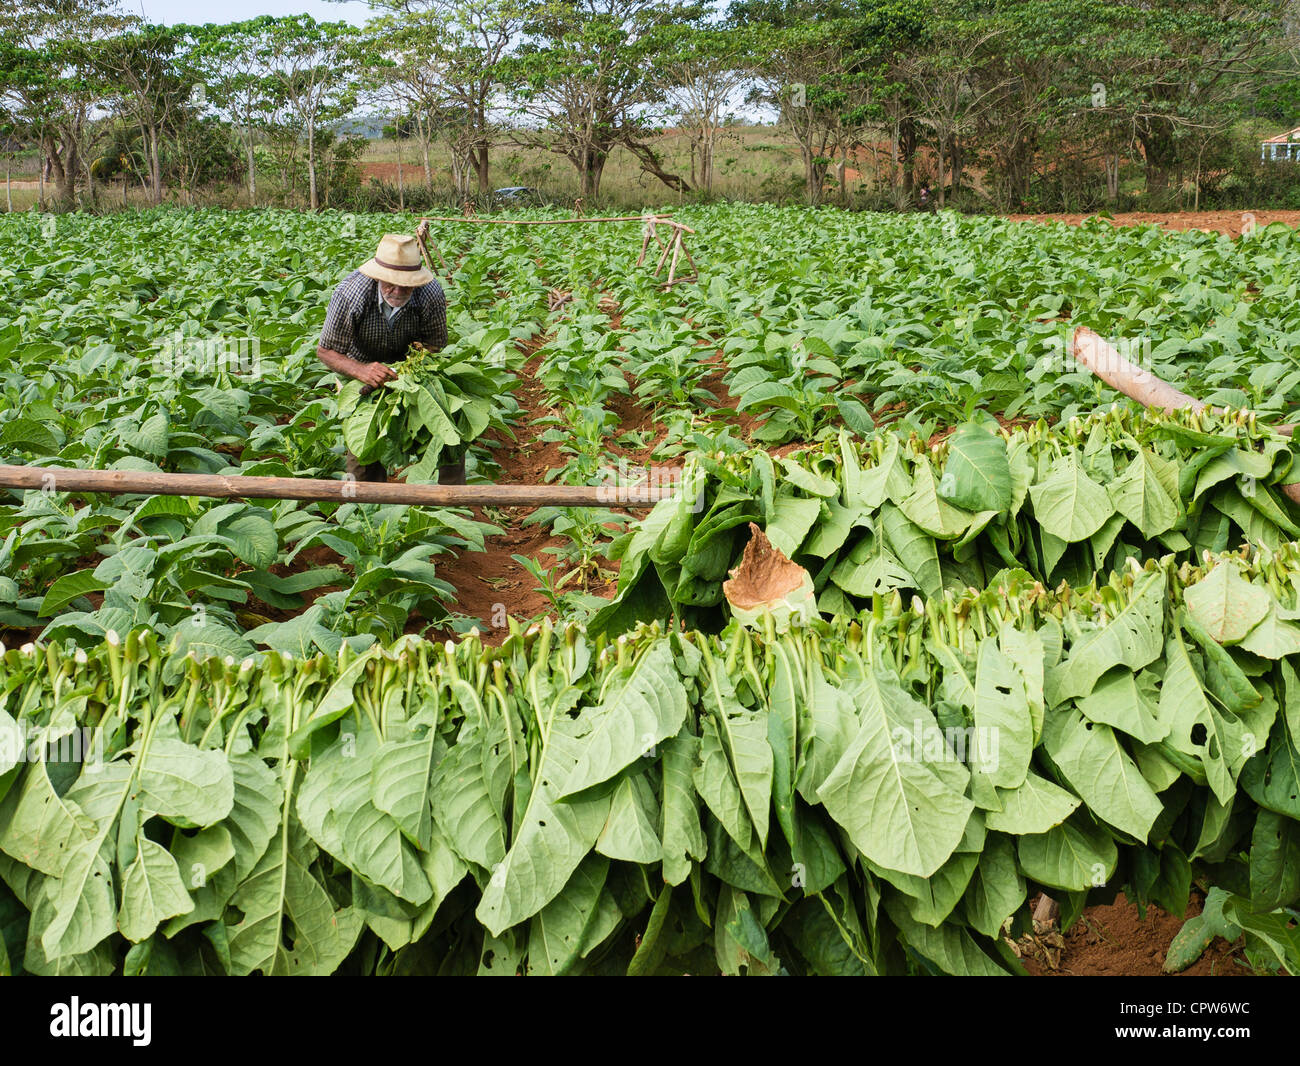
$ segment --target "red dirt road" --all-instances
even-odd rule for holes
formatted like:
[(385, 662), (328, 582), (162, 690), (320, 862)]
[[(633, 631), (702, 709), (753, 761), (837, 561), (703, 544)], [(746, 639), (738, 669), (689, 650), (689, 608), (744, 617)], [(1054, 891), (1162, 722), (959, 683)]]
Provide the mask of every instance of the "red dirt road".
[[(1129, 226), (1156, 224), (1166, 229), (1182, 231), (1196, 229), (1238, 237), (1253, 216), (1255, 226), (1263, 226), (1273, 222), (1280, 222), (1293, 227), (1300, 226), (1300, 211), (1257, 210), (1253, 211), (1177, 212), (1167, 213), (1133, 212), (1116, 214), (1109, 220), (1115, 226)], [(1005, 216), (1012, 221), (1057, 222), (1078, 225), (1095, 215), (1085, 214), (1016, 214)]]

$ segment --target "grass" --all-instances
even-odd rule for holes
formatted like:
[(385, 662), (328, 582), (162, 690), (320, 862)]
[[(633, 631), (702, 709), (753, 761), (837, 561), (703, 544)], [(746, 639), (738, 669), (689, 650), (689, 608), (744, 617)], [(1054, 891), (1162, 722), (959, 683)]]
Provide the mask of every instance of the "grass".
[[(734, 126), (722, 130), (715, 153), (714, 196), (727, 199), (774, 200), (803, 197), (803, 172), (796, 144), (772, 127)], [(548, 198), (569, 203), (581, 193), (578, 173), (565, 157), (542, 150), (503, 144), (492, 151), (492, 187), (523, 185), (539, 188)], [(600, 200), (610, 205), (642, 205), (647, 201), (694, 200), (694, 195), (675, 193), (655, 177), (644, 172), (635, 156), (621, 146), (613, 152), (603, 172)], [(666, 170), (691, 180), (691, 148), (689, 135), (671, 131), (651, 140)], [(405, 180), (411, 187), (423, 183), (423, 163), (419, 143), (413, 137), (400, 144)], [(429, 151), (435, 189), (445, 189), (451, 185), (450, 157), (445, 148), (434, 143)], [(372, 142), (362, 157), (362, 163), (394, 164), (398, 160), (398, 144), (390, 138)], [(849, 182), (851, 194), (869, 186), (869, 180)]]

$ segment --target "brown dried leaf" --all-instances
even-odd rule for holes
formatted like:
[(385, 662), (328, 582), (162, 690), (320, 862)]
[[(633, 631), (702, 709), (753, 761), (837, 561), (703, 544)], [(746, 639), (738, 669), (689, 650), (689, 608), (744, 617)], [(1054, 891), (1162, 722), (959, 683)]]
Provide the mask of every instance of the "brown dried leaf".
[(723, 582), (724, 596), (733, 607), (745, 610), (755, 609), (765, 604), (780, 600), (799, 587), (808, 573), (803, 567), (793, 562), (771, 544), (763, 531), (756, 524), (750, 522), (751, 540), (746, 544), (740, 566), (730, 571), (730, 580)]

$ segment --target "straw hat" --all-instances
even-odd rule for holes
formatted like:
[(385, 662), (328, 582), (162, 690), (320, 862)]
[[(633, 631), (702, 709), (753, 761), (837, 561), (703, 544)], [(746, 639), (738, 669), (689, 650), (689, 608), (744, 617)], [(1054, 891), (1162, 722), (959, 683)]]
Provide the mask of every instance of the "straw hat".
[(361, 273), (373, 279), (404, 287), (420, 287), (435, 279), (433, 274), (425, 268), (416, 237), (408, 235), (387, 234), (381, 239), (375, 256), (359, 268)]

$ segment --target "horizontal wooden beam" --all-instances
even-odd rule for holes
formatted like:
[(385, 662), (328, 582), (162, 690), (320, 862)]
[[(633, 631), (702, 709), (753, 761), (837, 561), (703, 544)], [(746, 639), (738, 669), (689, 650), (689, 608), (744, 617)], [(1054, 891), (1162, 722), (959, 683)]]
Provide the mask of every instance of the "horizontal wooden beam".
[(557, 219), (522, 220), (444, 216), (432, 216), (421, 218), (421, 222), (443, 222), (484, 225), (539, 226), (615, 222), (645, 222), (650, 221), (694, 234), (694, 229), (663, 215), (638, 215), (640, 216), (584, 217)]
[[(1168, 412), (1183, 409), (1203, 411), (1210, 407), (1206, 403), (1179, 390), (1150, 371), (1133, 363), (1097, 334), (1086, 327), (1076, 327), (1073, 332), (1071, 352), (1077, 361), (1112, 388), (1148, 407), (1157, 407)], [(1278, 485), (1281, 492), (1294, 502), (1300, 505), (1300, 482)], [(1294, 436), (1296, 426), (1285, 424), (1270, 427), (1283, 436)], [(1224, 408), (1215, 408), (1215, 413), (1222, 413)]]
[(649, 507), (675, 493), (674, 485), (541, 486), (533, 485), (431, 485), (257, 476), (193, 474), (0, 465), (0, 488), (69, 492), (193, 496), (237, 499), (250, 498), (388, 504), (443, 507), (506, 506), (529, 507)]

